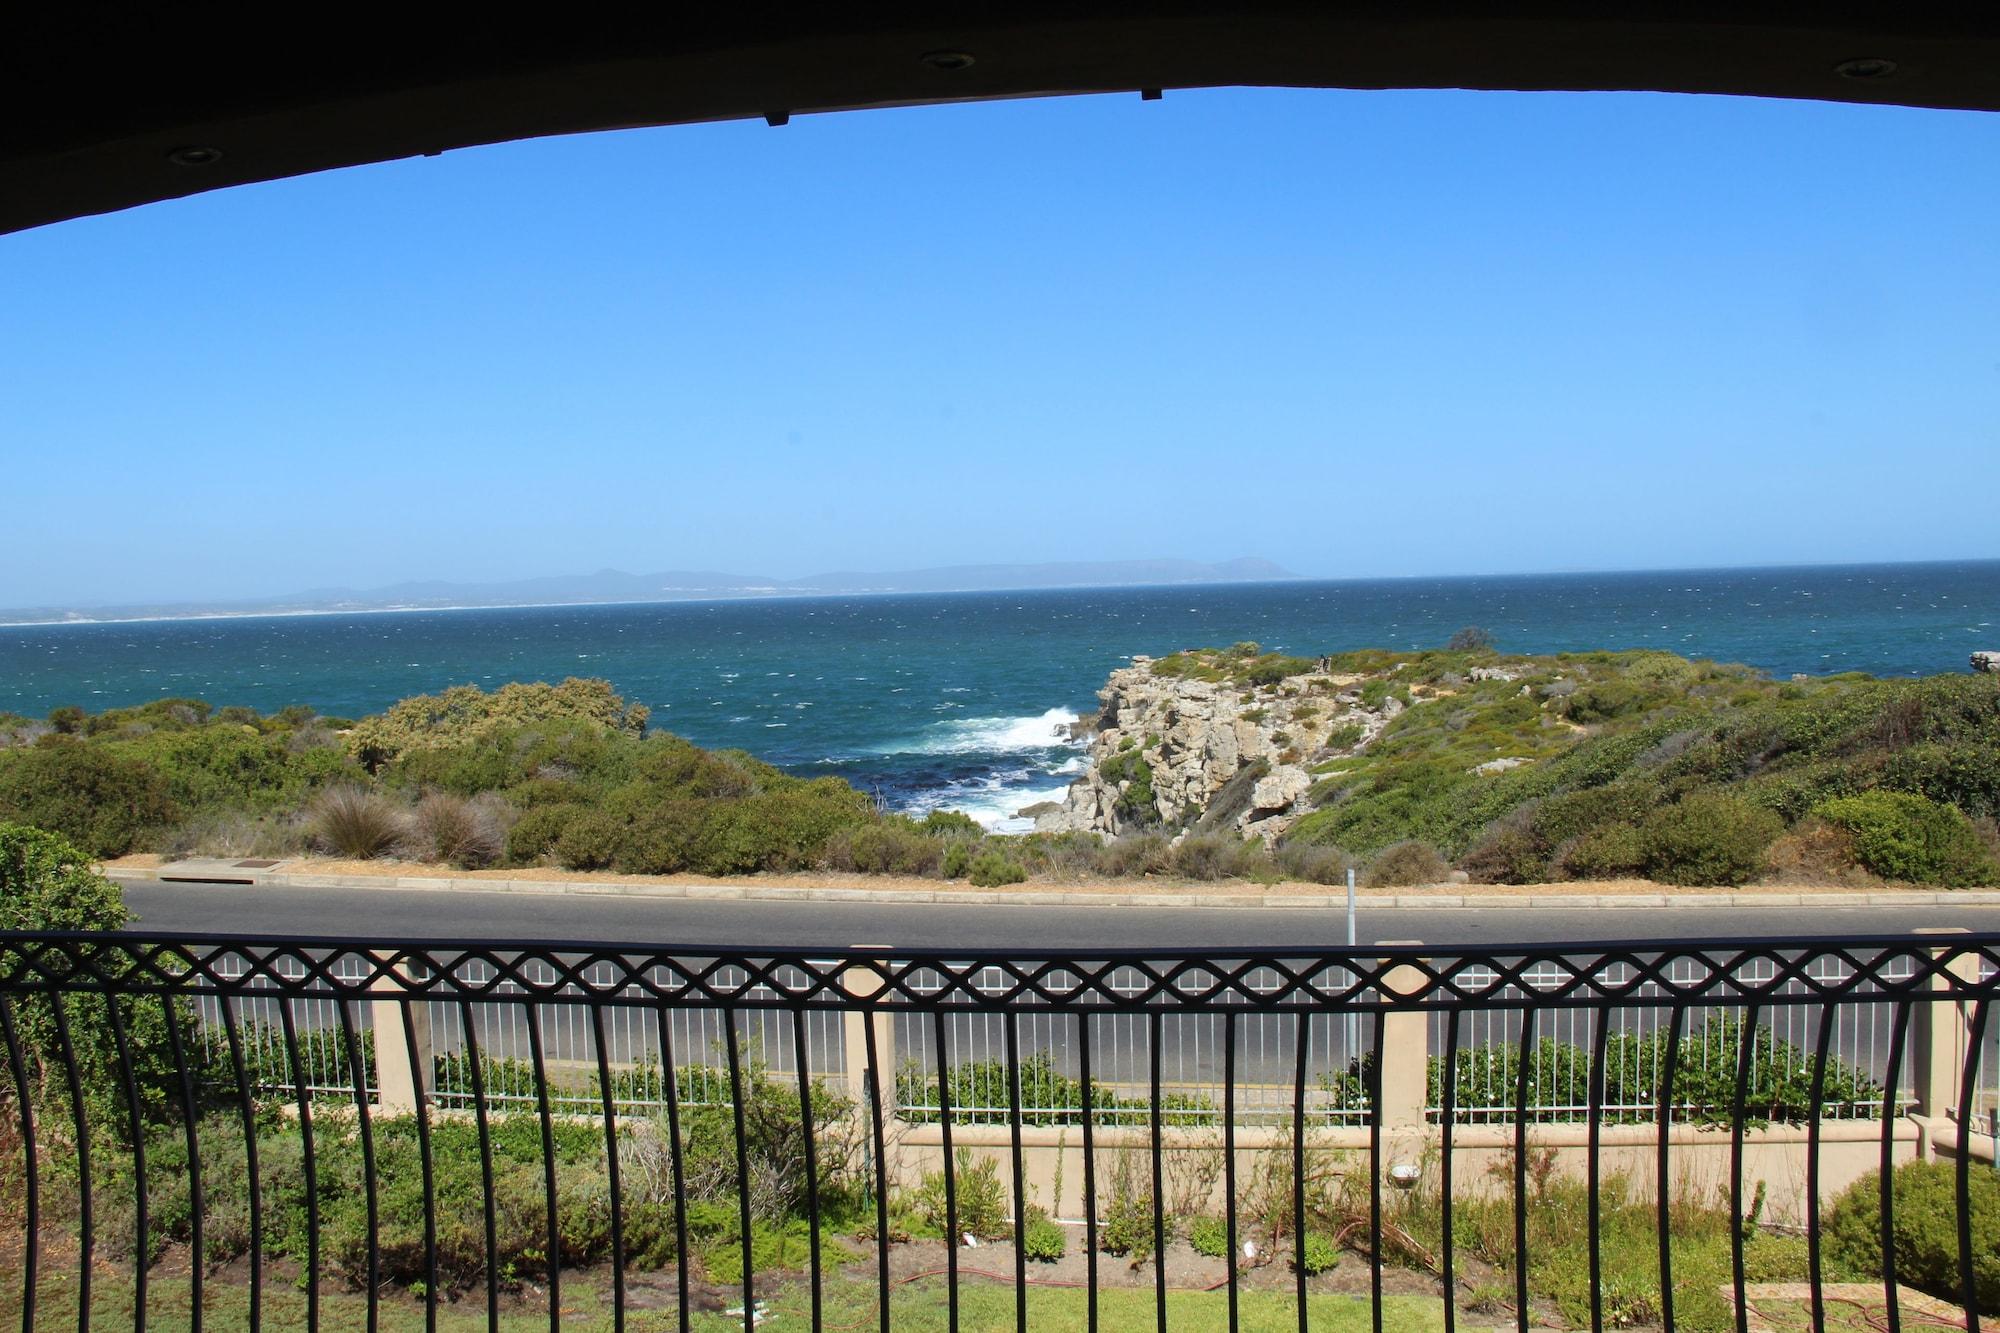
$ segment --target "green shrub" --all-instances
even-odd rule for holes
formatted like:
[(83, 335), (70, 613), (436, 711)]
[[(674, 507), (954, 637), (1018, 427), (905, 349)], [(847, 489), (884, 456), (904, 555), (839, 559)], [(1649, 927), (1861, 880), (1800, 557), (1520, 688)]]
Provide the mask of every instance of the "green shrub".
[[(989, 1156), (975, 1159), (970, 1149), (960, 1147), (954, 1154), (953, 1186), (955, 1193), (956, 1219), (960, 1236), (968, 1234), (982, 1240), (995, 1240), (1007, 1236), (1011, 1228), (1005, 1194), (998, 1175), (998, 1162)], [(941, 1171), (924, 1174), (911, 1205), (917, 1215), (955, 1246), (961, 1238), (949, 1234), (945, 1173)]]
[(582, 807), (563, 804), (537, 806), (526, 811), (508, 831), (505, 844), (508, 859), (516, 865), (531, 864), (539, 861), (552, 850), (571, 820), (581, 811)]
[(308, 815), (308, 825), (313, 842), (324, 851), (362, 861), (386, 855), (404, 839), (407, 827), (404, 812), (387, 797), (359, 785), (344, 785), (328, 789), (313, 803)]
[(59, 833), (92, 857), (117, 857), (133, 850), (147, 834), (180, 816), (162, 777), (148, 764), (115, 756), (101, 746), (63, 736), (51, 736), (30, 747), (0, 753), (0, 819)]
[(932, 875), (938, 873), (947, 851), (942, 836), (929, 831), (928, 821), (922, 826), (897, 815), (873, 824), (865, 824), (836, 833), (826, 845), (825, 854), (828, 867), (835, 870), (879, 874)]
[(975, 844), (968, 841), (954, 841), (945, 848), (939, 871), (947, 880), (965, 877), (977, 854)]
[(625, 826), (607, 813), (581, 808), (565, 825), (553, 848), (558, 863), (568, 870), (594, 870), (609, 867), (616, 859), (625, 835)]
[(1405, 841), (1387, 847), (1372, 859), (1362, 877), (1362, 882), (1368, 887), (1392, 887), (1428, 885), (1447, 881), (1451, 871), (1450, 865), (1436, 849), (1427, 843), (1416, 841)]
[[(1303, 1249), (1303, 1271), (1310, 1276), (1331, 1270), (1338, 1265), (1341, 1256), (1339, 1246), (1333, 1238), (1317, 1232), (1309, 1232), (1305, 1237)], [(1300, 1266), (1297, 1249), (1288, 1247), (1287, 1252), (1288, 1263), (1296, 1268)]]
[(1888, 879), (1961, 887), (1993, 882), (2000, 874), (1969, 820), (1959, 809), (1911, 793), (1876, 790), (1822, 803), (1814, 813), (1850, 834), (1857, 857), (1869, 870)]
[(1020, 1244), (1023, 1254), (1030, 1260), (1046, 1263), (1054, 1263), (1062, 1259), (1066, 1251), (1066, 1231), (1050, 1218), (1045, 1210), (1038, 1206), (1030, 1206), (1025, 1211), (1025, 1225)]
[(978, 836), (983, 835), (983, 827), (972, 817), (956, 810), (938, 809), (928, 812), (919, 826), (924, 833), (933, 837)]
[(1280, 845), (1275, 854), (1277, 865), (1285, 874), (1305, 882), (1327, 885), (1344, 884), (1348, 870), (1359, 870), (1361, 862), (1337, 846), (1287, 842)]
[(1689, 885), (1740, 885), (1766, 872), (1768, 848), (1784, 830), (1780, 817), (1738, 796), (1721, 792), (1700, 792), (1650, 814), (1640, 830), (1646, 876), (1659, 882)]
[(1174, 872), (1190, 880), (1213, 881), (1245, 876), (1254, 869), (1259, 858), (1259, 849), (1233, 833), (1190, 833), (1172, 847), (1171, 864)]
[(1227, 1226), (1225, 1219), (1209, 1216), (1201, 1216), (1192, 1220), (1187, 1229), (1187, 1237), (1192, 1248), (1201, 1255), (1213, 1258), (1226, 1258), (1230, 1256)]
[[(1942, 1161), (1910, 1162), (1894, 1169), (1891, 1186), (1896, 1271), (1900, 1280), (1956, 1304), (1960, 1295), (1956, 1166)], [(1875, 1278), (1883, 1274), (1880, 1223), (1880, 1173), (1871, 1172), (1857, 1180), (1824, 1217), (1824, 1240), (1829, 1256), (1854, 1274)], [(2000, 1312), (2000, 1174), (1975, 1166), (1969, 1174), (1975, 1297), (1983, 1313)]]
[(1637, 873), (1646, 865), (1646, 845), (1640, 830), (1631, 824), (1615, 822), (1598, 826), (1557, 850), (1556, 862), (1567, 877), (1574, 879), (1602, 879), (1619, 878)]
[(0, 930), (42, 931), (63, 930), (117, 930), (130, 920), (118, 886), (93, 870), (86, 853), (58, 834), (16, 824), (0, 823)]
[(980, 852), (971, 862), (968, 869), (969, 879), (973, 885), (981, 887), (994, 887), (1023, 882), (1027, 879), (1026, 870), (1020, 863), (1004, 853), (996, 850)]

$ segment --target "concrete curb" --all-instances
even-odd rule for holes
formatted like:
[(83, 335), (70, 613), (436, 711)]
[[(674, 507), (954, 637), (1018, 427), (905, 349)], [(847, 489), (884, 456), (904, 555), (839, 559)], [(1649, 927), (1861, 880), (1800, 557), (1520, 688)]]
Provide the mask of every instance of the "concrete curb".
[[(694, 900), (1079, 907), (1345, 910), (1346, 894), (1279, 895), (1045, 890), (882, 890), (851, 888), (801, 888), (755, 884), (666, 884), (313, 874), (217, 866), (167, 866), (154, 869), (112, 868), (107, 876), (121, 885), (180, 883), (216, 886), (428, 892), (439, 891)], [(1367, 910), (1493, 908), (1597, 910), (1900, 906), (2000, 906), (2000, 890), (1927, 891), (1912, 890), (1845, 894), (1802, 892), (1694, 892), (1684, 893), (1487, 895), (1476, 892), (1361, 894), (1356, 906)]]

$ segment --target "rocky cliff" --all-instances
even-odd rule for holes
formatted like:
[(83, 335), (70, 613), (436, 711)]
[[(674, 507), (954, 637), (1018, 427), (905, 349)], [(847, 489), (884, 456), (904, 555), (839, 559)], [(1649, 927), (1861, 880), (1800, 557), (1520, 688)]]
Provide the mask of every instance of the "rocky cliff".
[(1252, 644), (1231, 651), (1181, 653), (1159, 660), (1142, 657), (1112, 673), (1104, 690), (1088, 770), (1070, 788), (1060, 807), (1037, 816), (1037, 831), (1081, 831), (1118, 835), (1162, 827), (1206, 832), (1230, 829), (1273, 841), (1307, 809), (1303, 799), (1317, 778), (1312, 770), (1362, 750), (1404, 709), (1423, 698), (1380, 679), (1330, 672), (1323, 661), (1258, 654)]

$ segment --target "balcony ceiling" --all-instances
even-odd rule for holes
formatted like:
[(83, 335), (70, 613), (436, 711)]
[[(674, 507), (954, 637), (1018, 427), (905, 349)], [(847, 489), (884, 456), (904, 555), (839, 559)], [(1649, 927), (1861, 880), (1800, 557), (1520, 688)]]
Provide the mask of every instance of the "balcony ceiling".
[(1157, 0), (1014, 0), (1001, 5), (932, 3), (669, 5), (613, 23), (591, 9), (374, 10), (70, 4), (22, 7), (0, 48), (0, 233), (258, 180), (520, 138), (616, 128), (1021, 96), (1221, 86), (1681, 91), (2000, 110), (2000, 6), (1927, 0), (1867, 4), (1834, 0), (1647, 0), (1615, 5), (1572, 0), (1515, 0), (1511, 3), (1259, 0), (1225, 6)]

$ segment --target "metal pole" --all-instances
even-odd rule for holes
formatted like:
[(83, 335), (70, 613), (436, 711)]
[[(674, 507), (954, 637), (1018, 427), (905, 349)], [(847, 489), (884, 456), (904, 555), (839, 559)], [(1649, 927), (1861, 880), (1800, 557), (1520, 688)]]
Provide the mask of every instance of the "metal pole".
[[(1357, 943), (1356, 871), (1350, 866), (1346, 872), (1346, 943), (1351, 950)], [(1351, 1062), (1357, 1058), (1358, 1032), (1358, 1014), (1350, 1013), (1345, 1022), (1345, 1040), (1344, 1053)], [(1354, 974), (1350, 971), (1350, 981)]]

